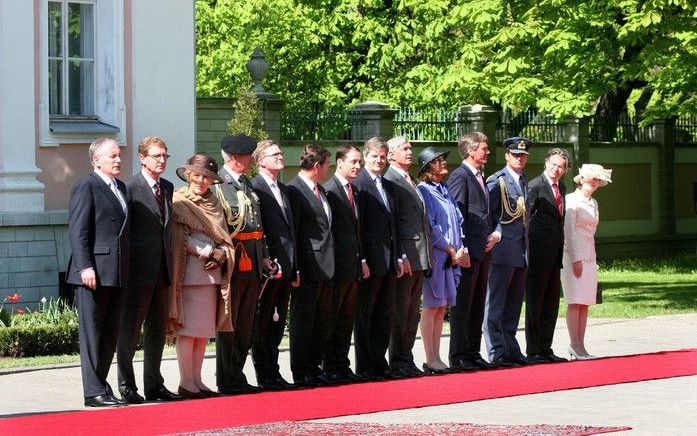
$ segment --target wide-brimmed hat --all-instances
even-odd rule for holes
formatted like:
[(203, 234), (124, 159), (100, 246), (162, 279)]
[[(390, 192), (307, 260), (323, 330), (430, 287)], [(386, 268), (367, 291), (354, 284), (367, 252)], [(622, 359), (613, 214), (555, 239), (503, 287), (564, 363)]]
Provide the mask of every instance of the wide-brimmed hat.
[(596, 164), (583, 164), (579, 170), (579, 174), (575, 176), (573, 180), (576, 184), (580, 184), (582, 179), (592, 179), (594, 178), (600, 181), (600, 186), (605, 186), (613, 181), (611, 179), (612, 169), (605, 169), (602, 165)]
[(178, 177), (188, 183), (186, 176), (186, 171), (192, 171), (210, 178), (213, 180), (213, 183), (222, 183), (222, 180), (217, 173), (218, 171), (218, 163), (212, 158), (204, 154), (195, 154), (187, 160), (186, 164), (177, 168), (176, 173)]
[(436, 147), (429, 146), (420, 152), (418, 156), (418, 161), (421, 166), (418, 173), (419, 175), (425, 172), (429, 164), (436, 159), (441, 156), (447, 157), (449, 153), (448, 151), (442, 151), (435, 148)]
[(257, 140), (244, 134), (237, 134), (223, 137), (221, 141), (221, 149), (229, 155), (248, 155), (253, 153), (257, 146)]
[(514, 154), (529, 154), (529, 149), (533, 147), (532, 141), (526, 138), (522, 137), (512, 137), (503, 141), (503, 145), (506, 150), (507, 151)]

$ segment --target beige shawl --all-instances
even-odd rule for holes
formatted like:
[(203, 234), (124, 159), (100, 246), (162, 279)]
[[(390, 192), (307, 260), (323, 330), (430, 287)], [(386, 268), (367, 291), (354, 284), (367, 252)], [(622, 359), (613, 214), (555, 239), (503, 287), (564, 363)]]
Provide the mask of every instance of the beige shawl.
[(195, 195), (187, 186), (176, 190), (173, 195), (172, 212), (172, 221), (168, 238), (172, 252), (173, 266), (168, 315), (167, 330), (169, 334), (174, 334), (178, 328), (183, 327), (182, 289), (188, 256), (187, 247), (187, 239), (190, 234), (197, 233), (203, 233), (212, 239), (226, 254), (226, 260), (221, 266), (222, 281), (218, 301), (216, 319), (216, 327), (218, 331), (233, 331), (231, 300), (230, 278), (234, 267), (234, 250), (230, 236), (228, 232), (223, 209), (219, 201), (209, 189), (204, 196)]

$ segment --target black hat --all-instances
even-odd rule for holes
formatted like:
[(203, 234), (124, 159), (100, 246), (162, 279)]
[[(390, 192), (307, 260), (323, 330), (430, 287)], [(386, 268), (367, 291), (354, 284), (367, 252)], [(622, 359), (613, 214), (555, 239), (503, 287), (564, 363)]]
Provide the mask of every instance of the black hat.
[(429, 146), (420, 152), (418, 156), (418, 161), (421, 167), (419, 171), (419, 175), (425, 171), (430, 163), (434, 160), (441, 156), (445, 156), (447, 158), (449, 151), (438, 151), (435, 147)]
[(503, 145), (506, 151), (516, 154), (528, 154), (529, 149), (532, 148), (532, 141), (526, 138), (522, 137), (513, 137), (507, 139), (503, 141)]
[(212, 158), (204, 154), (195, 154), (187, 160), (186, 164), (176, 169), (176, 173), (179, 178), (187, 182), (186, 171), (192, 171), (213, 179), (213, 183), (221, 183), (222, 180), (217, 173), (218, 171), (218, 166), (216, 161)]
[(244, 134), (237, 134), (235, 135), (225, 136), (221, 141), (221, 149), (226, 153), (230, 155), (249, 155), (257, 148), (257, 140)]

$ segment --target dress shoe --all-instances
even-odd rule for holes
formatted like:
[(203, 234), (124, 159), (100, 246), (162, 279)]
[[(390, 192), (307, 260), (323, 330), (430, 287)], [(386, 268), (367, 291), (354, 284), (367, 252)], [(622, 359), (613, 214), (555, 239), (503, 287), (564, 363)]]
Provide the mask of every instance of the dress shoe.
[(402, 370), (410, 377), (421, 377), (426, 375), (425, 373), (414, 365), (410, 365)]
[(149, 401), (155, 401), (159, 400), (166, 401), (174, 401), (182, 399), (180, 396), (168, 390), (163, 384), (158, 387), (150, 390), (145, 393), (145, 398)]
[(450, 363), (451, 371), (456, 372), (465, 372), (472, 371), (480, 369), (479, 367), (468, 361), (463, 359), (458, 360)]
[(311, 388), (320, 386), (320, 382), (314, 376), (310, 375), (305, 375), (307, 376), (303, 376), (296, 378), (294, 376), (294, 386), (301, 388)]
[(347, 382), (352, 383), (362, 382), (363, 380), (350, 369), (346, 369), (342, 372), (342, 376), (346, 379)]
[(592, 358), (595, 356), (591, 357), (590, 355), (586, 354), (581, 354), (577, 353), (571, 346), (567, 349), (570, 355), (570, 359), (571, 361), (578, 360), (589, 360), (587, 359)]
[(507, 360), (502, 356), (501, 356), (491, 361), (490, 365), (491, 365), (496, 368), (508, 368), (517, 366), (516, 364)]
[(122, 406), (126, 404), (126, 403), (112, 396), (106, 394), (90, 397), (84, 397), (84, 405), (87, 407), (111, 407)]
[(239, 385), (229, 387), (219, 388), (219, 393), (225, 395), (234, 395), (249, 394), (258, 393), (263, 391), (263, 389), (259, 387), (251, 385), (245, 382)]
[(492, 369), (493, 367), (490, 363), (485, 360), (480, 356), (478, 356), (470, 362), (481, 369)]
[(143, 403), (145, 399), (140, 395), (138, 393), (136, 388), (131, 386), (127, 386), (122, 390), (120, 392), (122, 400), (129, 404), (139, 404)]
[(532, 363), (525, 356), (521, 355), (520, 355), (510, 359), (509, 361), (517, 365), (522, 366), (528, 365)]
[(320, 373), (314, 377), (318, 386), (326, 386), (340, 384), (341, 382), (337, 380), (340, 379), (340, 377), (336, 380), (331, 377), (326, 373)]
[(531, 354), (527, 356), (527, 361), (532, 364), (538, 364), (547, 363), (549, 362), (548, 358), (544, 355), (540, 354)]
[(280, 376), (263, 381), (258, 381), (259, 386), (265, 390), (272, 391), (278, 391), (292, 389), (296, 386), (288, 382)]
[(558, 356), (556, 356), (553, 352), (549, 352), (543, 356), (548, 360), (548, 362), (556, 363), (563, 362), (567, 362), (568, 360), (562, 357)]
[(342, 374), (335, 372), (324, 372), (317, 377), (322, 381), (326, 380), (326, 384), (330, 385), (334, 385), (346, 383), (349, 381)]
[(200, 399), (207, 398), (204, 393), (200, 391), (196, 392), (190, 391), (180, 386), (178, 388), (178, 393), (181, 398), (186, 399)]
[(437, 375), (449, 373), (450, 372), (449, 368), (439, 369), (432, 367), (426, 363), (423, 363), (422, 367), (424, 372), (427, 374)]

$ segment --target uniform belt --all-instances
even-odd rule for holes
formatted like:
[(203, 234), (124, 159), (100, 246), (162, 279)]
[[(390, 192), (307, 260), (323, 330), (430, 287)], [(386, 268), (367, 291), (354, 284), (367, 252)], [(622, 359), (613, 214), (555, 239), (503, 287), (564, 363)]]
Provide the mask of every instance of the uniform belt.
[(233, 238), (235, 240), (245, 241), (250, 240), (259, 240), (263, 238), (263, 232), (261, 231), (254, 231), (252, 232), (241, 232), (236, 234)]

